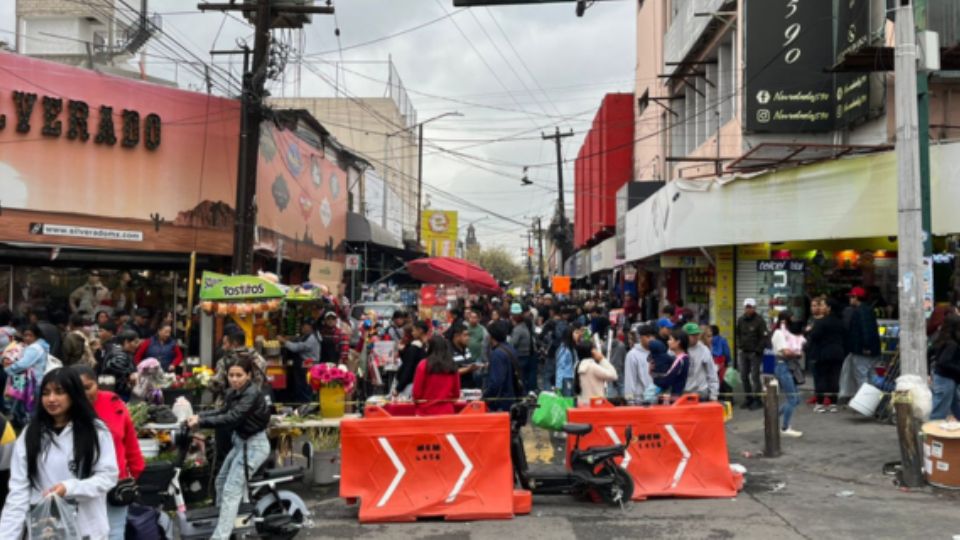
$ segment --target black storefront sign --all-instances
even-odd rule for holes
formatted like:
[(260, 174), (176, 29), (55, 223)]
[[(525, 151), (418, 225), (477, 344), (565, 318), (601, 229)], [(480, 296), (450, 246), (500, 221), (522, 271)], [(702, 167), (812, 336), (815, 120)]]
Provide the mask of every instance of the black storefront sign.
[(823, 36), (832, 34), (833, 4), (830, 0), (748, 0), (746, 8), (747, 27), (746, 38), (746, 129), (753, 132), (766, 133), (830, 132), (834, 125), (834, 76), (826, 71), (834, 62), (833, 40)]
[(757, 260), (757, 272), (763, 272), (780, 271), (801, 272), (805, 272), (805, 261), (801, 260)]
[[(834, 62), (840, 64), (846, 55), (854, 52), (869, 44), (870, 0), (836, 0), (837, 10), (835, 45), (836, 54)], [(870, 81), (868, 73), (841, 73), (836, 76), (836, 101), (835, 124), (838, 129), (857, 124), (868, 118), (870, 102)]]

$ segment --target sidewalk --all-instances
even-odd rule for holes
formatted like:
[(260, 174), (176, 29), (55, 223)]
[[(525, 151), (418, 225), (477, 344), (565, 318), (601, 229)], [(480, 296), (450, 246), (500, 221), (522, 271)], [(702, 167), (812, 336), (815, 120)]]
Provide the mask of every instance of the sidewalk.
[[(763, 539), (796, 539), (849, 538), (893, 539), (910, 538), (949, 539), (960, 533), (960, 493), (926, 488), (910, 492), (900, 491), (882, 471), (883, 464), (900, 458), (894, 426), (878, 423), (850, 411), (814, 415), (810, 406), (802, 405), (796, 412), (795, 427), (805, 433), (801, 439), (782, 439), (783, 456), (777, 458), (743, 457), (743, 451), (755, 453), (763, 449), (762, 411), (735, 410), (734, 419), (726, 425), (731, 462), (747, 467), (745, 490), (734, 499), (660, 499), (631, 504), (624, 511), (558, 496), (535, 497), (532, 514), (507, 521), (454, 522), (428, 521), (406, 524), (358, 525), (355, 510), (336, 498), (336, 488), (325, 495), (313, 488), (308, 503), (315, 514), (301, 538), (340, 538), (389, 539), (404, 538), (463, 539), (548, 538), (552, 540), (576, 538)], [(533, 467), (542, 468), (562, 458), (562, 452), (546, 432), (536, 429), (526, 441)]]

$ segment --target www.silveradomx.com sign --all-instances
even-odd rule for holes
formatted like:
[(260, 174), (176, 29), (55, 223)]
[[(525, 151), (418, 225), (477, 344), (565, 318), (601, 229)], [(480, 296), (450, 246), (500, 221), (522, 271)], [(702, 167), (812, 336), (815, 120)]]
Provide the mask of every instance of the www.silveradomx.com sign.
[(862, 119), (868, 113), (869, 85), (866, 75), (860, 74), (837, 76), (827, 71), (844, 54), (863, 46), (867, 40), (869, 19), (869, 0), (839, 0), (835, 19), (834, 2), (829, 0), (748, 0), (746, 8), (746, 130), (753, 132), (781, 133), (828, 132)]

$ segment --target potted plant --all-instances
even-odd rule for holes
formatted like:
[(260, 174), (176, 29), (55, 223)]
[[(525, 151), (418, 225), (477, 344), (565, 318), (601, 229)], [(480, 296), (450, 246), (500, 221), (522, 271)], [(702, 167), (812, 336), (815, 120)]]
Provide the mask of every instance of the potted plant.
[(335, 483), (339, 479), (340, 469), (340, 433), (338, 428), (317, 428), (310, 440), (313, 451), (311, 462), (314, 483), (318, 485), (327, 485)]
[(321, 363), (313, 366), (307, 376), (308, 382), (314, 390), (319, 392), (321, 415), (325, 418), (338, 418), (343, 416), (345, 411), (345, 394), (352, 392), (357, 378), (343, 365), (337, 365), (330, 363)]

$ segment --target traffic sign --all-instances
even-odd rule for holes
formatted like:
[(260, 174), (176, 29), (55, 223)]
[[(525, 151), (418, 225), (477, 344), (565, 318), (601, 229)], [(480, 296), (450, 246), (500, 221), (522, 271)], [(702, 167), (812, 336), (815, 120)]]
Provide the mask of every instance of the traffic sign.
[(361, 265), (361, 256), (358, 254), (348, 254), (345, 258), (345, 269), (349, 271), (356, 271), (360, 269)]

